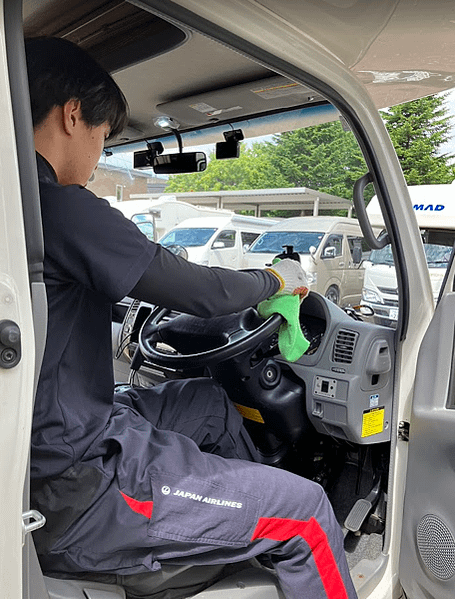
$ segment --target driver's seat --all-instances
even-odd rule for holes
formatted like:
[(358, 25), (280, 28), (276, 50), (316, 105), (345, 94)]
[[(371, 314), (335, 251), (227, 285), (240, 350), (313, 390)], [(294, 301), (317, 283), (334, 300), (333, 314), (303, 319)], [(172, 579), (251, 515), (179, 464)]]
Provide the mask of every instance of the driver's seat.
[[(88, 580), (77, 580), (59, 579), (43, 576), (36, 553), (32, 539), (30, 539), (29, 564), (29, 581), (34, 599), (126, 599), (126, 591), (118, 585), (102, 583)], [(208, 589), (194, 595), (194, 599), (255, 599), (259, 597), (263, 599), (285, 599), (280, 589), (275, 575), (265, 568), (253, 566), (236, 572), (214, 584)], [(157, 597), (162, 597), (161, 591)]]
[[(284, 599), (282, 592), (279, 588), (275, 577), (271, 572), (252, 567), (232, 575), (220, 581), (209, 588), (195, 595), (190, 595), (195, 599), (255, 599)], [(87, 581), (61, 580), (44, 577), (49, 599), (126, 599), (125, 591), (119, 586)], [(157, 597), (163, 597), (161, 591)]]
[(44, 577), (46, 588), (48, 593), (49, 599), (126, 599), (125, 591), (120, 587), (116, 585), (111, 585), (89, 581), (65, 580), (55, 579)]
[(117, 585), (108, 585), (89, 581), (61, 580), (43, 576), (31, 535), (28, 535), (25, 548), (28, 562), (27, 575), (27, 579), (23, 582), (29, 586), (29, 596), (35, 599), (126, 599), (126, 594), (124, 590)]

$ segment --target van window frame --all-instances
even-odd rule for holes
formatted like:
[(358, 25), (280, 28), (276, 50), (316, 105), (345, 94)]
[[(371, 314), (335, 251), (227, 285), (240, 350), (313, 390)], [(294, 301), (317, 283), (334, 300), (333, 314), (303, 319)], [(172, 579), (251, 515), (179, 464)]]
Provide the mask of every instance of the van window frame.
[[(328, 237), (322, 249), (321, 258), (325, 260), (329, 259), (340, 258), (343, 254), (343, 235), (338, 233), (331, 233)], [(325, 250), (330, 247), (334, 247), (336, 251), (335, 256), (324, 256)]]
[[(211, 249), (221, 250), (234, 248), (236, 245), (237, 236), (236, 235), (237, 232), (233, 229), (225, 229), (220, 232), (216, 237), (211, 245)], [(215, 243), (220, 242), (224, 243), (228, 242), (228, 244), (223, 247), (215, 247)], [(226, 236), (226, 239), (222, 239), (222, 237), (227, 235), (233, 235), (233, 239), (228, 239)]]

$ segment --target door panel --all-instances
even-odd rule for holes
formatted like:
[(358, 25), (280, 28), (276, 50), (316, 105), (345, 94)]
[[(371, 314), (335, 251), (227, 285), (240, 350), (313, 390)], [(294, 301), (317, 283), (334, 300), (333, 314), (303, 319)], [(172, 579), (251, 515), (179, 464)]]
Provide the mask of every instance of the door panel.
[(348, 234), (345, 238), (346, 265), (346, 269), (344, 275), (344, 284), (346, 303), (355, 304), (360, 304), (365, 268), (361, 265), (362, 257), (362, 237)]
[(455, 373), (455, 292), (444, 296), (437, 309), (423, 340), (419, 354), (410, 429), (409, 454), (404, 507), (402, 542), (400, 560), (400, 579), (407, 596), (413, 599), (453, 599), (455, 595)]
[[(220, 232), (215, 239), (209, 251), (209, 266), (219, 266), (231, 268), (235, 268), (240, 266), (239, 261), (240, 252), (238, 247), (239, 241), (237, 238), (237, 232), (234, 230), (225, 230)], [(217, 247), (218, 244), (222, 247)]]

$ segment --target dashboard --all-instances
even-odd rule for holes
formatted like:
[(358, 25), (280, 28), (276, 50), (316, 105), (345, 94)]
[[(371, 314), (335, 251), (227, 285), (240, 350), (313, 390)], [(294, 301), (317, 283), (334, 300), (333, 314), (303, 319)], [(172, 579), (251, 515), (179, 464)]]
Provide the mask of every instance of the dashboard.
[[(257, 352), (257, 347), (246, 359), (227, 361), (218, 368), (189, 372), (157, 365), (146, 359), (141, 364), (135, 382), (145, 386), (149, 386), (174, 378), (193, 376), (216, 376), (222, 371), (220, 382), (233, 380), (236, 376), (235, 371), (243, 371), (239, 381), (255, 376), (258, 368), (272, 367), (280, 371), (280, 377), (296, 381), (301, 391), (299, 400), (312, 427), (319, 433), (363, 445), (390, 441), (392, 410), (392, 392), (394, 361), (394, 329), (355, 319), (318, 293), (311, 292), (300, 307), (300, 323), (302, 331), (310, 344), (306, 353), (294, 363), (286, 362), (279, 353), (275, 332)], [(152, 313), (154, 306), (126, 297), (116, 308), (117, 322), (113, 322), (114, 366), (117, 382), (127, 382), (131, 363), (139, 351), (139, 337), (142, 326)], [(284, 387), (266, 389), (263, 383), (258, 392), (252, 386), (248, 387), (250, 405), (263, 404), (269, 401), (279, 403), (286, 393)], [(189, 332), (185, 348), (198, 342)], [(164, 346), (163, 351), (174, 352), (172, 348)], [(168, 319), (172, 320), (176, 313), (170, 313)]]

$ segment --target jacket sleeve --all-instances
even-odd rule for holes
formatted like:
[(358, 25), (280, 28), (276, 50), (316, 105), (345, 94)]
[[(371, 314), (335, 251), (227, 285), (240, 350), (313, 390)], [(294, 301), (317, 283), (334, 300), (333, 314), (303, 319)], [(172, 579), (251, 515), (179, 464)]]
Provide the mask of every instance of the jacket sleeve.
[(264, 270), (251, 270), (239, 271), (222, 268), (197, 265), (173, 254), (161, 246), (157, 244), (155, 255), (139, 281), (128, 295), (136, 299), (201, 317), (212, 317), (239, 311), (254, 305), (276, 293), (279, 287), (279, 281), (274, 275)]

